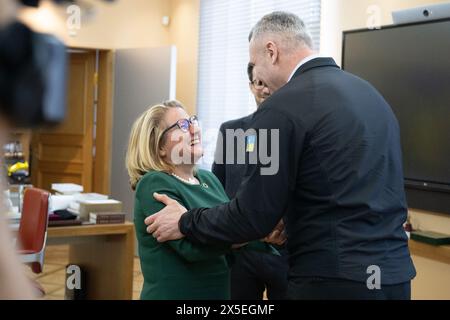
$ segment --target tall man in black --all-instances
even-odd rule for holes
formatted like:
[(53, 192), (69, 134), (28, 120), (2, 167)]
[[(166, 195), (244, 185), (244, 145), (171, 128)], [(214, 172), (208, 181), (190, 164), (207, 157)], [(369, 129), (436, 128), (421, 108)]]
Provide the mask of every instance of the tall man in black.
[[(145, 220), (149, 231), (159, 242), (185, 237), (194, 242), (206, 244), (225, 244), (239, 243), (265, 237), (284, 214), (287, 232), (289, 257), (289, 276), (288, 297), (294, 299), (410, 299), (410, 280), (415, 276), (415, 269), (410, 256), (406, 234), (403, 228), (407, 212), (403, 180), (401, 148), (398, 123), (390, 107), (380, 94), (367, 82), (340, 69), (331, 58), (315, 58), (311, 49), (311, 39), (305, 30), (303, 22), (295, 15), (283, 12), (275, 12), (263, 17), (255, 26), (250, 35), (250, 63), (254, 65), (255, 75), (264, 82), (273, 93), (261, 106), (255, 114), (251, 127), (257, 131), (259, 145), (268, 140), (268, 151), (275, 144), (279, 151), (278, 171), (271, 175), (266, 174), (274, 169), (259, 154), (257, 164), (250, 164), (235, 199), (226, 204), (209, 209), (201, 208), (188, 211), (175, 201), (163, 195), (154, 196), (168, 206)], [(275, 133), (271, 139), (264, 137), (266, 130)]]
[[(281, 300), (286, 298), (288, 266), (287, 255), (284, 245), (276, 247), (282, 256), (278, 256), (262, 252), (250, 251), (243, 251), (236, 254), (231, 268), (230, 287), (232, 300), (259, 300), (263, 299), (264, 289), (269, 300)], [(245, 173), (246, 165), (238, 163), (238, 152), (245, 153), (245, 148), (239, 149), (239, 142), (237, 141), (249, 127), (253, 118), (253, 114), (245, 117), (225, 122), (221, 125), (219, 134), (220, 134), (216, 148), (216, 158), (211, 170), (218, 178), (221, 182), (229, 198), (233, 199), (236, 195)], [(270, 92), (266, 85), (253, 75), (253, 66), (249, 64), (247, 69), (250, 90), (254, 96), (258, 108), (269, 96)], [(234, 156), (229, 164), (227, 160), (227, 149), (233, 148), (232, 152)]]

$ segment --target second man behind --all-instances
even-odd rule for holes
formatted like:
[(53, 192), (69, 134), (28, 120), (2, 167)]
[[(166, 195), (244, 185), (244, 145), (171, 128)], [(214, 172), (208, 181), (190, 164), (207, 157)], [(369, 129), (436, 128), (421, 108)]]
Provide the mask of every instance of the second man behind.
[[(282, 246), (277, 248), (282, 256), (277, 256), (261, 252), (249, 251), (245, 251), (238, 254), (232, 266), (231, 273), (231, 299), (236, 300), (262, 300), (265, 289), (269, 300), (281, 300), (286, 298), (288, 266), (287, 250)], [(212, 169), (213, 173), (218, 177), (230, 199), (234, 198), (245, 174), (246, 164), (240, 164), (238, 160), (238, 154), (246, 151), (244, 150), (235, 150), (240, 147), (237, 141), (237, 136), (233, 135), (234, 141), (227, 141), (227, 130), (241, 130), (246, 131), (249, 127), (253, 114), (248, 116), (226, 122), (221, 125), (219, 134), (223, 137), (218, 140), (216, 147), (216, 154)], [(271, 92), (264, 83), (255, 77), (253, 70), (253, 66), (249, 65), (247, 69), (249, 80), (249, 87), (254, 96), (258, 109), (262, 102), (270, 96)], [(227, 147), (231, 147), (235, 148), (233, 152), (234, 158), (231, 164), (227, 162)]]

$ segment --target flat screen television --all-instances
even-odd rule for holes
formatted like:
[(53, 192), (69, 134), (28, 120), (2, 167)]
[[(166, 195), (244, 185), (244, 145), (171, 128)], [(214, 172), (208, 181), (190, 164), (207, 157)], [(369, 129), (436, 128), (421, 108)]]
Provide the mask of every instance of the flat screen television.
[(370, 82), (381, 93), (391, 106), (399, 122), (401, 133), (405, 182), (406, 187), (442, 192), (450, 192), (450, 19), (427, 22), (388, 26), (373, 30), (363, 29), (344, 32), (342, 68)]

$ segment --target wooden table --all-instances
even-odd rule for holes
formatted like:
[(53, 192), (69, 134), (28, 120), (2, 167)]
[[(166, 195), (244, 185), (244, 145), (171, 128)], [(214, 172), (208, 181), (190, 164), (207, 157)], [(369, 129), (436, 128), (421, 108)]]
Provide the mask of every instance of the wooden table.
[(135, 236), (134, 231), (134, 224), (127, 222), (123, 224), (70, 226), (64, 227), (52, 227), (48, 228), (48, 232), (47, 245), (55, 245), (70, 244), (69, 264), (77, 265), (86, 272), (86, 298), (91, 299), (132, 300), (134, 249)]
[(443, 245), (437, 246), (417, 241), (413, 240), (409, 240), (409, 246), (411, 254), (419, 256), (433, 260), (445, 263), (450, 264), (450, 245)]

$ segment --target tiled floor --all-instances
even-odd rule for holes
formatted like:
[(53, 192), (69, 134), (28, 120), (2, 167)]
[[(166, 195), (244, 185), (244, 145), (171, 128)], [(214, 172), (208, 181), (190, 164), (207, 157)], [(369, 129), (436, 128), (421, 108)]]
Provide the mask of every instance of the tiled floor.
[[(50, 300), (64, 300), (65, 290), (66, 272), (65, 268), (68, 264), (68, 246), (49, 246), (46, 248), (45, 263), (43, 273), (37, 275), (32, 273), (30, 269), (27, 266), (26, 271), (30, 278), (34, 279), (44, 288), (46, 295), (42, 298)], [(139, 258), (135, 258), (134, 265), (133, 299), (138, 301), (143, 282), (143, 277), (140, 268)]]

